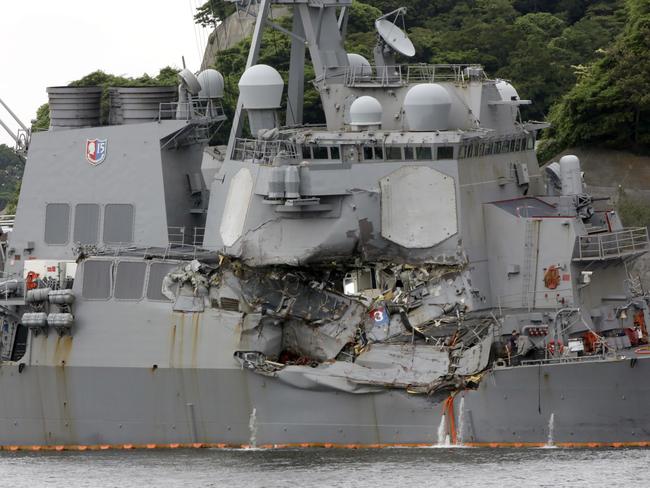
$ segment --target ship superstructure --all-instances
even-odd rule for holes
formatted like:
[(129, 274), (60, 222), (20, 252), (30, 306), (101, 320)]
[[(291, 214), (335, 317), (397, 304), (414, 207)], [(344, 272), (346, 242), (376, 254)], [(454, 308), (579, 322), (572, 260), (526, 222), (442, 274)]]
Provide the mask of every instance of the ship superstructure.
[[(402, 27), (403, 8), (378, 18), (374, 63), (343, 48), (349, 0), (262, 0), (252, 9), (258, 17), (226, 152), (205, 146), (210, 133), (222, 119), (223, 80), (215, 71), (181, 72), (179, 89), (112, 89), (110, 125), (98, 124), (99, 91), (91, 88), (50, 88), (54, 111), (51, 131), (33, 135), (15, 225), (7, 246), (4, 285), (0, 420), (0, 445), (194, 444), (199, 445), (355, 445), (430, 444), (445, 440), (475, 444), (544, 444), (551, 424), (555, 443), (641, 443), (650, 441), (647, 341), (648, 299), (640, 283), (628, 273), (628, 263), (648, 251), (647, 228), (624, 228), (614, 209), (599, 209), (585, 189), (578, 158), (569, 155), (539, 171), (534, 142), (544, 123), (521, 121), (519, 106), (527, 104), (508, 81), (490, 79), (478, 65), (407, 65), (396, 62), (415, 53)], [(285, 4), (293, 9), (292, 46), (288, 86), (274, 67), (256, 63), (264, 26), (277, 27), (267, 18), (271, 4)], [(324, 126), (302, 124), (305, 58), (308, 48), (324, 110)], [(286, 99), (286, 120), (280, 120), (280, 109)]]

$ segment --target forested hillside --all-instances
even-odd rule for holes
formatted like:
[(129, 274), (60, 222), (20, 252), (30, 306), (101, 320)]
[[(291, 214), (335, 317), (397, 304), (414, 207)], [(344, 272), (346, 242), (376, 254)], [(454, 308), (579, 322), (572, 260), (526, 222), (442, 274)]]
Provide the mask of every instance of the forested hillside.
[[(540, 156), (541, 161), (569, 146), (594, 143), (645, 151), (650, 143), (647, 115), (649, 93), (650, 45), (648, 11), (649, 0), (401, 0), (368, 0), (368, 2), (355, 1), (351, 9), (346, 46), (348, 52), (356, 52), (372, 59), (371, 52), (375, 42), (374, 19), (402, 5), (408, 8), (406, 22), (410, 36), (416, 46), (416, 57), (408, 62), (437, 63), (481, 63), (490, 76), (511, 80), (523, 98), (532, 99), (534, 104), (524, 108), (523, 118), (540, 120), (549, 119), (556, 127), (546, 133)], [(245, 64), (249, 42), (244, 41), (234, 47), (219, 53), (213, 63), (226, 77), (229, 97), (226, 101), (227, 112), (234, 105), (238, 81)], [(270, 64), (287, 75), (290, 40), (283, 34), (269, 28), (264, 36), (259, 62)], [(215, 22), (232, 12), (232, 4), (219, 0), (209, 0), (198, 10), (196, 21), (205, 25)], [(320, 103), (311, 83), (306, 82), (305, 116), (306, 122), (320, 122)], [(289, 29), (291, 19), (274, 19)], [(306, 65), (306, 80), (313, 78), (311, 67)]]

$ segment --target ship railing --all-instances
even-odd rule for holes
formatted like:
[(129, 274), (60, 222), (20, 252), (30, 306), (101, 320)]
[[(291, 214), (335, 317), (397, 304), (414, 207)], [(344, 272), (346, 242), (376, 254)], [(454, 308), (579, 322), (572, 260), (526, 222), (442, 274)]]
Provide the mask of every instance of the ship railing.
[(255, 139), (248, 139), (238, 138), (235, 142), (233, 149), (232, 159), (238, 161), (251, 160), (255, 163), (266, 165), (271, 165), (276, 157), (283, 157), (287, 159), (294, 160), (298, 158), (298, 152), (295, 144), (285, 140), (272, 140), (268, 141)]
[(188, 102), (168, 102), (159, 104), (159, 111), (158, 120), (168, 120), (172, 119), (181, 120), (196, 120), (210, 123), (225, 120), (226, 116), (221, 102), (217, 100), (207, 99), (203, 100), (195, 100)]
[(2, 271), (0, 274), (0, 304), (8, 304), (13, 300), (17, 299), (22, 300), (25, 295), (25, 281), (22, 275), (18, 273), (12, 272), (11, 273)]
[(3, 229), (4, 230), (5, 228), (12, 229), (14, 225), (15, 219), (15, 215), (9, 214), (5, 214), (7, 215), (0, 215), (0, 225)]
[(169, 259), (186, 261), (192, 259), (200, 259), (206, 261), (215, 260), (216, 253), (204, 249), (200, 246), (181, 243), (170, 243), (166, 246), (137, 246), (125, 243), (122, 245), (115, 244), (105, 248), (97, 249), (88, 256), (104, 256), (116, 258), (121, 257), (135, 257), (145, 259), (151, 259), (155, 258), (162, 259)]
[(602, 261), (635, 256), (645, 253), (650, 249), (650, 242), (648, 234), (648, 229), (645, 227), (633, 227), (614, 232), (610, 232), (577, 237), (577, 241), (576, 252), (573, 259), (575, 261)]
[(415, 64), (413, 65), (376, 66), (375, 65), (355, 66), (348, 67), (344, 74), (346, 87), (377, 87), (406, 86), (411, 84), (450, 81), (463, 84), (471, 79), (485, 79), (485, 75), (481, 66), (472, 64)]
[(616, 356), (609, 354), (593, 354), (595, 355), (570, 357), (558, 357), (530, 360), (522, 360), (520, 363), (521, 366), (527, 366), (544, 365), (555, 364), (576, 363), (589, 362), (602, 361), (615, 358)]
[(205, 227), (194, 227), (193, 232), (193, 237), (192, 242), (194, 246), (198, 247), (202, 246), (204, 241), (205, 235)]
[(168, 226), (168, 240), (170, 244), (181, 245), (185, 243), (185, 226)]

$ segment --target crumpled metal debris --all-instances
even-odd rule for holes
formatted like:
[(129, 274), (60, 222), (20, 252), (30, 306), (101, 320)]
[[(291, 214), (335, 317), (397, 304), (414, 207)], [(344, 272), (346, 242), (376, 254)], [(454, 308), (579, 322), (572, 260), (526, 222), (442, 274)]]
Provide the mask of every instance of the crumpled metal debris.
[[(314, 390), (336, 390), (351, 393), (366, 393), (387, 388), (399, 388), (410, 392), (431, 394), (448, 389), (463, 388), (467, 378), (486, 369), (493, 340), (492, 319), (468, 315), (465, 301), (471, 293), (471, 287), (463, 275), (464, 265), (431, 264), (417, 267), (404, 264), (375, 264), (373, 279), (368, 282), (377, 289), (365, 289), (351, 295), (342, 294), (343, 277), (351, 276), (349, 270), (333, 267), (249, 267), (236, 260), (221, 259), (218, 266), (212, 267), (193, 261), (167, 275), (163, 282), (163, 293), (177, 302), (184, 297), (230, 312), (241, 315), (240, 349), (235, 352), (235, 358), (246, 368), (257, 373), (273, 377), (295, 387)], [(199, 311), (192, 302), (183, 305), (190, 310)]]

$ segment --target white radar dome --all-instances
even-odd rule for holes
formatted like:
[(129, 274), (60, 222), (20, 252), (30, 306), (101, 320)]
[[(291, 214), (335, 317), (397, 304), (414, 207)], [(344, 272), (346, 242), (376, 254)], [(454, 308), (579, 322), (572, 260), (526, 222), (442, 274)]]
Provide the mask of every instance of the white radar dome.
[(438, 84), (431, 83), (427, 84), (421, 84), (413, 86), (407, 93), (404, 100), (404, 107), (405, 117), (410, 130), (419, 131), (446, 130), (449, 126), (449, 115), (451, 107), (451, 97), (445, 88)]
[(199, 98), (206, 99), (223, 98), (224, 94), (224, 78), (219, 71), (212, 69), (207, 69), (201, 72), (200, 72), (197, 78), (201, 86), (201, 89), (198, 94)]
[(351, 73), (356, 77), (360, 77), (367, 78), (372, 76), (372, 68), (370, 62), (364, 57), (358, 54), (354, 53), (348, 53), (347, 56), (350, 68)]
[(579, 158), (574, 155), (564, 155), (559, 161), (560, 176), (562, 187), (562, 195), (568, 196), (571, 195), (580, 195), (583, 191), (581, 164)]
[(502, 101), (508, 101), (519, 100), (519, 96), (516, 90), (513, 85), (506, 81), (505, 80), (497, 79), (495, 85), (500, 96)]
[(371, 96), (363, 96), (356, 99), (351, 105), (349, 110), (350, 120), (350, 125), (354, 127), (374, 126), (381, 125), (383, 112), (381, 104), (377, 99)]
[(239, 88), (243, 103), (244, 109), (276, 109), (280, 107), (284, 86), (284, 82), (279, 72), (272, 67), (264, 64), (260, 64), (252, 66), (245, 71), (239, 81)]

